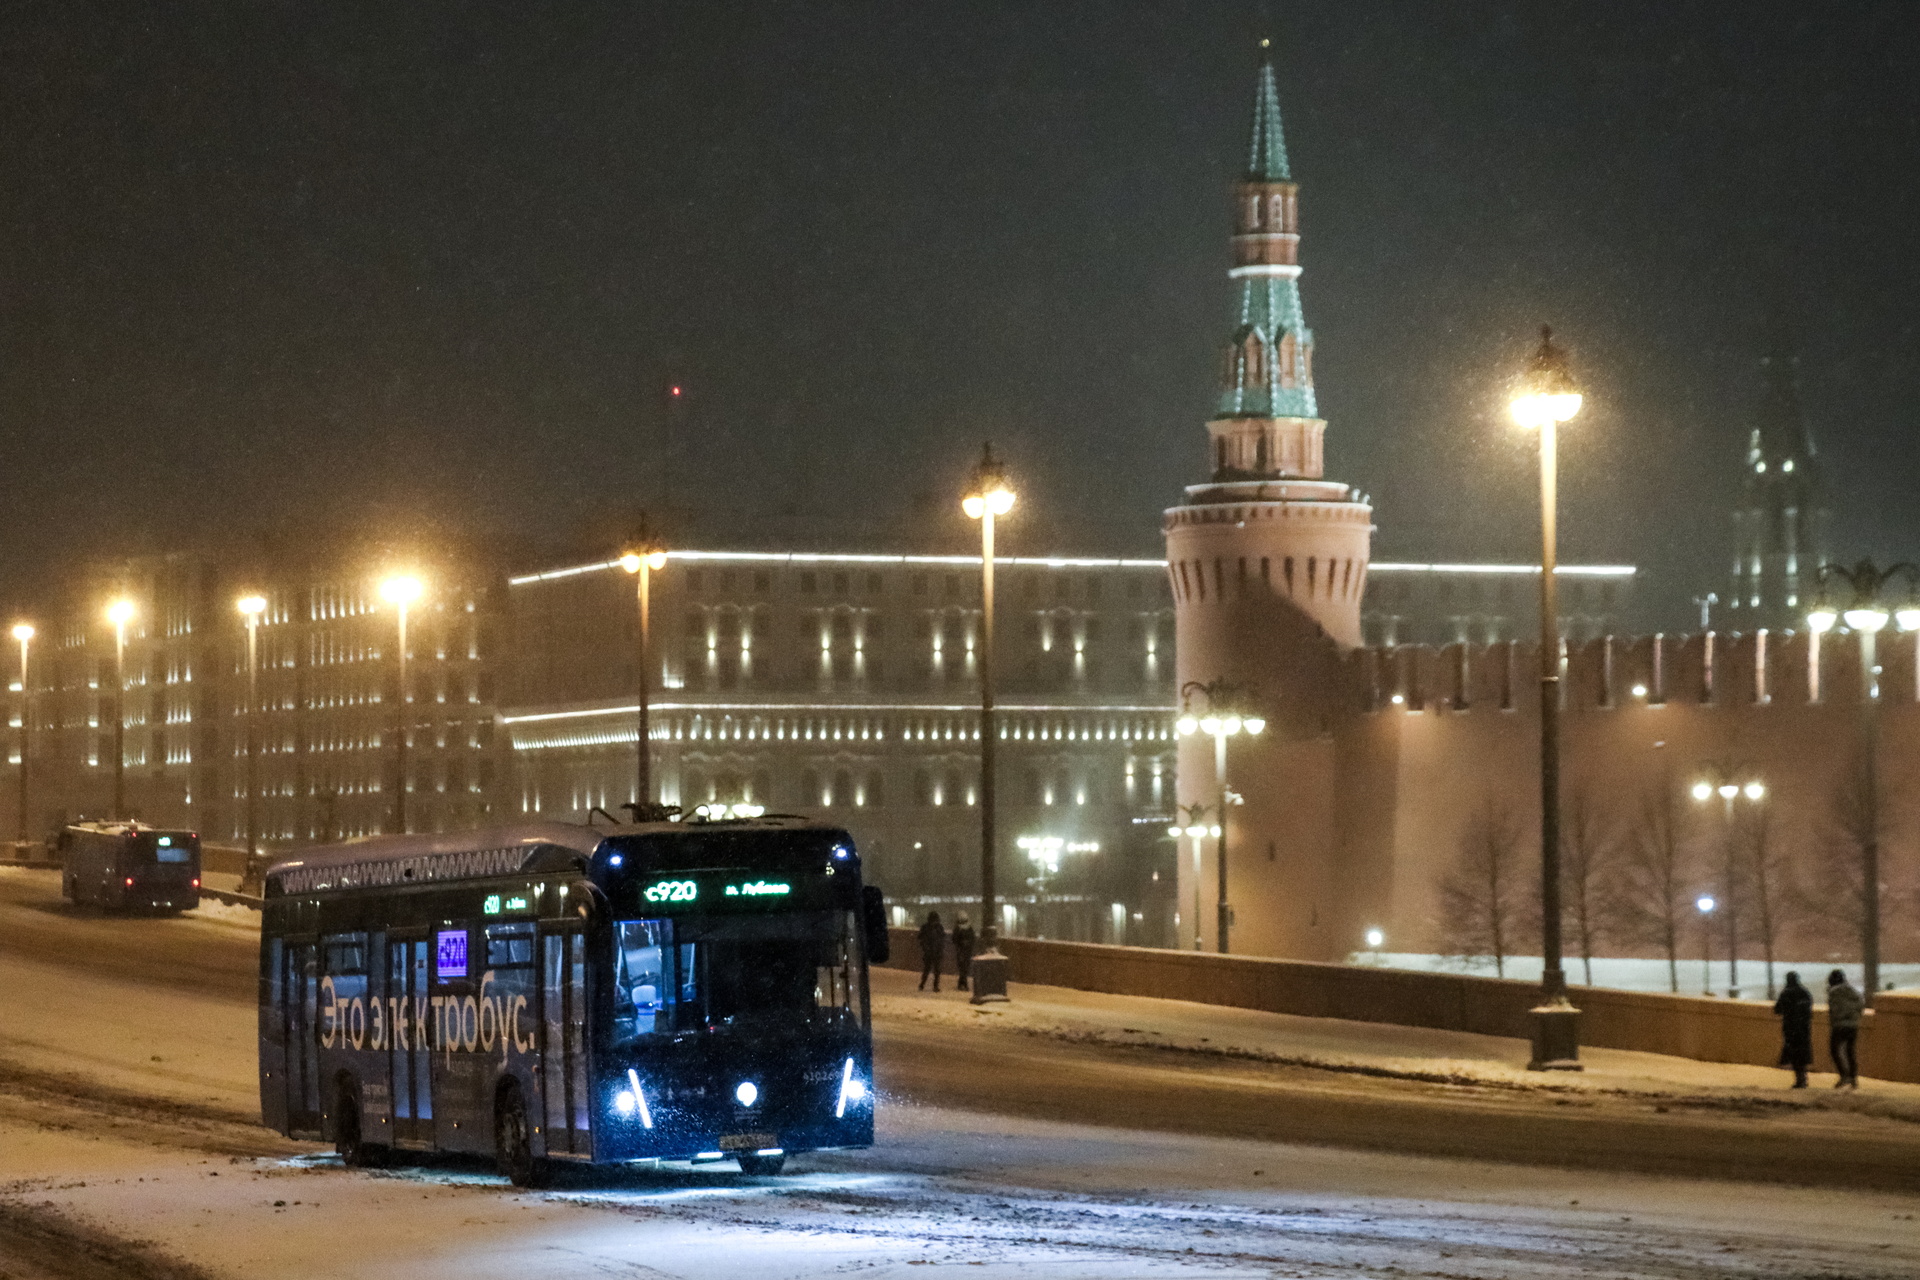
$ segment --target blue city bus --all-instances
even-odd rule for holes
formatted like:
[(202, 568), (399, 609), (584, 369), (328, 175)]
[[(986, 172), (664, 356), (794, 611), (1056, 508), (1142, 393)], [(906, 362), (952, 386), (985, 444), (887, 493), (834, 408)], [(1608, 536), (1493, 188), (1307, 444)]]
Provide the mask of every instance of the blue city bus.
[(62, 864), (62, 894), (72, 904), (116, 911), (191, 910), (199, 905), (201, 885), (201, 842), (197, 832), (157, 829), (134, 821), (79, 822), (62, 828), (54, 842), (55, 853)]
[(547, 821), (458, 834), (379, 837), (313, 850), (266, 872), (259, 975), (259, 1055), (262, 1115), (267, 1126), (290, 1137), (331, 1140), (348, 1165), (375, 1165), (402, 1151), (491, 1154), (515, 1185), (540, 1185), (557, 1163), (606, 1164), (656, 1160), (735, 1161), (746, 1174), (776, 1174), (790, 1153), (872, 1145), (873, 1103), (868, 961), (884, 962), (887, 934), (879, 890), (862, 884), (859, 857), (846, 831), (796, 818), (588, 826)]

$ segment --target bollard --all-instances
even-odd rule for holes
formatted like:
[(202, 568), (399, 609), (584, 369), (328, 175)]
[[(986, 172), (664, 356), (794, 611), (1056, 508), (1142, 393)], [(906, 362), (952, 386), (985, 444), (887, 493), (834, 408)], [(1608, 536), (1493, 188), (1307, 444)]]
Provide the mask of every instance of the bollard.
[(1008, 1001), (1007, 987), (1010, 963), (1007, 957), (998, 950), (997, 946), (990, 942), (988, 950), (973, 957), (970, 972), (972, 989), (971, 1004)]

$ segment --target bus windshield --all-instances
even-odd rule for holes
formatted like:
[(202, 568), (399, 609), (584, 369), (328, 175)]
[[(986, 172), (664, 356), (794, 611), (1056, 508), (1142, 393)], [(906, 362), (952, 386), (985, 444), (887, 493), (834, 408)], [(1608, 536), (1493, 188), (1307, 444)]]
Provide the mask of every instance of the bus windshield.
[(627, 1044), (645, 1036), (697, 1032), (804, 1033), (862, 1028), (867, 1020), (857, 986), (859, 933), (854, 914), (842, 909), (771, 914), (626, 920), (614, 925), (615, 1044)]

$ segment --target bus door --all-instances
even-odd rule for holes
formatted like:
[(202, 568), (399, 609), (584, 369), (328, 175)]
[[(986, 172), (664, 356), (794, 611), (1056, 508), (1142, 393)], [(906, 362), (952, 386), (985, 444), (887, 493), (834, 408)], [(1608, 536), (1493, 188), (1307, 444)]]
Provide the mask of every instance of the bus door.
[(560, 926), (546, 930), (541, 937), (541, 1083), (544, 1105), (546, 1151), (550, 1155), (591, 1156), (590, 1107), (586, 1053), (587, 999), (585, 935), (581, 928)]
[(427, 934), (395, 934), (390, 937), (387, 951), (389, 994), (392, 1001), (393, 1034), (389, 1037), (395, 1146), (428, 1149), (434, 1142), (430, 1069), (431, 1047), (429, 1040), (429, 940)]
[(286, 994), (284, 1006), (287, 1021), (285, 1038), (286, 1048), (287, 1127), (290, 1134), (318, 1134), (322, 1128), (318, 1055), (319, 949), (315, 939), (287, 942), (283, 950), (284, 965), (282, 989)]

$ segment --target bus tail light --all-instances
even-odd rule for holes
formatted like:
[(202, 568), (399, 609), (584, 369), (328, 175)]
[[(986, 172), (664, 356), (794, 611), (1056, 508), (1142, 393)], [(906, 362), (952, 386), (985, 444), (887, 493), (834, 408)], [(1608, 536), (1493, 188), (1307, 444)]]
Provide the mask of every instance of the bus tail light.
[(200, 879), (196, 877), (191, 880), (191, 887), (198, 889), (201, 887), (201, 883)]
[(135, 880), (131, 877), (127, 877), (124, 882), (126, 887), (133, 887)]

